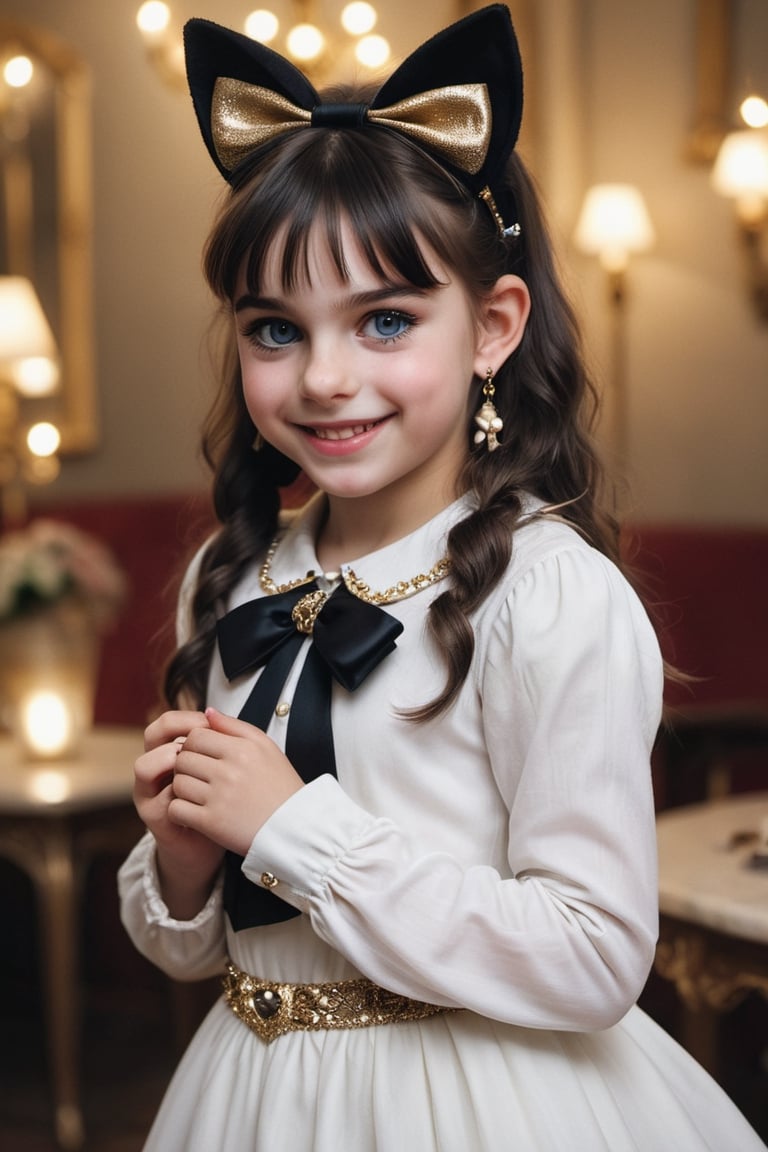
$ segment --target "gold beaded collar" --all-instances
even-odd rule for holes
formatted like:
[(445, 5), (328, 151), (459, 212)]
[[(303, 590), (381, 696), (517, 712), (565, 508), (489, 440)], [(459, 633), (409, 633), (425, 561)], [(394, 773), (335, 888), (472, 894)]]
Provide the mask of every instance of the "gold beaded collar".
[[(384, 591), (374, 590), (349, 567), (342, 569), (340, 577), (349, 592), (362, 601), (379, 606), (393, 603), (407, 598), (427, 588), (446, 577), (450, 570), (450, 560), (444, 556), (426, 573), (417, 575), (408, 580), (398, 582)], [(279, 543), (279, 537), (271, 544), (259, 573), (259, 582), (262, 589), (268, 595), (284, 593), (316, 579), (319, 574), (312, 570), (302, 577), (277, 586), (270, 575), (273, 559)], [(324, 602), (326, 594), (322, 593)]]

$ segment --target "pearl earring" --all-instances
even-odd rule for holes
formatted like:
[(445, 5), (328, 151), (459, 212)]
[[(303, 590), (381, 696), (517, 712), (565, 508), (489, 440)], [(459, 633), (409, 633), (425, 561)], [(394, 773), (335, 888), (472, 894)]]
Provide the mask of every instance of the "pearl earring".
[(486, 371), (486, 378), (482, 390), (484, 402), (474, 418), (478, 428), (474, 435), (474, 443), (478, 445), (487, 439), (487, 447), (489, 452), (495, 451), (499, 446), (498, 433), (503, 429), (503, 423), (493, 403), (495, 388), (493, 383), (494, 373), (492, 368), (488, 367)]

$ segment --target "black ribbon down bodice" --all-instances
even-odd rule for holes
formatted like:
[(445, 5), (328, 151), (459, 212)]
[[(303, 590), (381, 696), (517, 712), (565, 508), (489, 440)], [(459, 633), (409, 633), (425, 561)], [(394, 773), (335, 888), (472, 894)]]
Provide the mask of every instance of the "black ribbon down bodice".
[[(306, 784), (323, 774), (337, 775), (330, 713), (333, 680), (352, 693), (392, 650), (404, 626), (379, 607), (353, 596), (342, 583), (325, 599), (314, 580), (290, 590), (254, 599), (232, 610), (217, 622), (218, 646), (225, 674), (229, 681), (263, 666), (263, 670), (238, 717), (266, 731), (298, 652), (310, 633), (312, 640), (290, 708), (285, 754)], [(225, 863), (224, 906), (235, 931), (288, 920), (300, 913), (272, 892), (248, 880), (242, 872), (243, 857), (227, 851)]]

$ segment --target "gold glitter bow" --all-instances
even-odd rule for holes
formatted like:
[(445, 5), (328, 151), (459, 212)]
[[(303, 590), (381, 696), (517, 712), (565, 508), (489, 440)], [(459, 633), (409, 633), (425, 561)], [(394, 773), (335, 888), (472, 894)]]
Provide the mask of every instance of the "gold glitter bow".
[[(491, 136), (492, 118), (490, 97), (485, 83), (474, 83), (438, 88), (406, 98), (388, 107), (365, 110), (365, 119), (372, 123), (395, 129), (469, 174), (476, 174), (484, 163)], [(269, 89), (226, 77), (218, 77), (215, 82), (211, 108), (211, 127), (214, 146), (222, 166), (231, 171), (256, 148), (286, 131), (312, 126), (312, 111), (300, 107)]]

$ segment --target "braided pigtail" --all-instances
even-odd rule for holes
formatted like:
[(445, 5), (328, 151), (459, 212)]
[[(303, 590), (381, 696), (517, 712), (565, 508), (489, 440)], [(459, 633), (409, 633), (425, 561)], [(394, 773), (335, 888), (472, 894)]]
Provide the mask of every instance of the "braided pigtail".
[(265, 552), (277, 531), (280, 502), (279, 488), (292, 482), (298, 474), (298, 467), (266, 443), (259, 452), (254, 451), (255, 429), (244, 405), (239, 369), (234, 357), (229, 354), (229, 388), (221, 393), (207, 421), (203, 439), (203, 455), (214, 472), (213, 499), (215, 512), (222, 526), (209, 543), (201, 561), (194, 593), (191, 600), (192, 637), (177, 650), (166, 670), (164, 692), (169, 705), (199, 708), (205, 705), (208, 672), (216, 638), (217, 611), (255, 557)]

